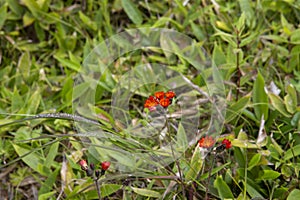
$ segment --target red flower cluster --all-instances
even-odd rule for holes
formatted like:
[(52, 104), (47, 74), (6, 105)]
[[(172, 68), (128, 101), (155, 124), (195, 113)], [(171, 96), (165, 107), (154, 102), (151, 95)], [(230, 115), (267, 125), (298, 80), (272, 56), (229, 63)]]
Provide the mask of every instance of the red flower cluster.
[(165, 93), (166, 92), (161, 91), (159, 92), (155, 92), (154, 96), (150, 96), (146, 101), (144, 105), (144, 108), (148, 108), (150, 111), (154, 111), (155, 110), (157, 105), (161, 105), (162, 107), (166, 108), (172, 103), (172, 99), (177, 95), (172, 91), (169, 91)]
[(101, 165), (101, 173), (97, 168), (95, 171), (95, 167), (93, 163), (92, 163), (89, 165), (88, 165), (86, 160), (80, 160), (79, 164), (81, 167), (81, 169), (85, 171), (87, 175), (88, 176), (92, 177), (94, 172), (95, 175), (97, 180), (100, 176), (101, 176), (105, 174), (105, 172), (110, 166), (110, 162), (106, 161), (102, 162)]
[[(199, 143), (198, 141), (200, 147), (209, 149), (210, 148), (214, 145), (216, 141), (215, 140), (212, 136), (204, 136), (206, 137), (202, 137), (199, 141)], [(231, 141), (227, 139), (223, 139), (222, 144), (221, 143), (220, 147), (223, 147), (218, 149), (223, 149), (224, 151), (224, 148), (229, 149), (232, 147)]]

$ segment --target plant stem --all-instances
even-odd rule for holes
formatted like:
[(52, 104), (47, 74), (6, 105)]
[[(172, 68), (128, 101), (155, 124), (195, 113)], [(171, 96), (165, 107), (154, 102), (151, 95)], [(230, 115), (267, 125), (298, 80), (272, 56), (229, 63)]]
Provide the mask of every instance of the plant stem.
[(101, 193), (100, 188), (98, 182), (98, 178), (95, 178), (94, 181), (96, 188), (99, 199), (99, 200), (103, 199), (101, 197)]
[(210, 199), (208, 197), (208, 189), (211, 175), (213, 167), (215, 163), (215, 157), (214, 155), (209, 171), (209, 173), (207, 182), (205, 196), (205, 200), (206, 200)]
[(239, 93), (240, 87), (241, 69), (240, 71), (240, 62), (239, 58), (240, 54), (239, 52), (240, 48), (240, 43), (239, 32), (238, 30), (236, 31), (237, 37), (236, 35), (237, 46), (236, 61), (237, 75), (238, 76), (237, 79), (237, 85), (236, 100), (238, 100)]
[(172, 143), (172, 139), (170, 131), (169, 122), (166, 115), (164, 115), (166, 122), (167, 128), (167, 132), (168, 138), (169, 136), (171, 150), (173, 158), (175, 158), (175, 161), (176, 166), (178, 170), (180, 182), (181, 183), (183, 196), (186, 197), (185, 187), (183, 179), (182, 173), (179, 162), (178, 161), (175, 157), (174, 151)]

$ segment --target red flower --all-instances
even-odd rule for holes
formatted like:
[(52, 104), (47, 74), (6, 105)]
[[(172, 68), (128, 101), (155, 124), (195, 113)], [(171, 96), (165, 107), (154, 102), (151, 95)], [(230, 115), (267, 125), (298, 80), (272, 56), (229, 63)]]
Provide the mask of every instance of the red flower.
[(228, 149), (232, 147), (231, 141), (227, 139), (224, 139), (222, 142), (223, 145), (225, 145), (225, 148)]
[(146, 101), (144, 105), (145, 108), (149, 108), (150, 111), (155, 110), (155, 106), (159, 104), (159, 102), (152, 96), (150, 96)]
[(165, 94), (163, 91), (159, 91), (161, 92), (155, 92), (155, 94), (154, 94), (157, 99), (160, 100), (164, 98)]
[(176, 96), (176, 95), (173, 91), (169, 91), (165, 93), (166, 98), (170, 99)]
[(86, 161), (84, 160), (80, 160), (79, 165), (81, 166), (82, 170), (88, 170), (88, 165)]
[(202, 137), (199, 141), (199, 143), (198, 141), (200, 147), (205, 148), (210, 148), (214, 145), (215, 141), (215, 139), (211, 136), (204, 136), (206, 137)]
[(160, 101), (160, 105), (165, 108), (169, 106), (170, 104), (170, 100), (168, 99), (161, 99)]
[(106, 161), (105, 161), (101, 163), (101, 166), (102, 170), (106, 171), (110, 166), (110, 162)]
[(145, 101), (144, 108), (148, 108), (150, 111), (154, 111), (155, 110), (157, 105), (160, 104), (162, 107), (167, 108), (172, 102), (172, 98), (176, 96), (174, 92), (173, 91), (169, 91), (165, 93), (163, 91), (159, 91), (154, 93), (154, 96), (151, 96)]

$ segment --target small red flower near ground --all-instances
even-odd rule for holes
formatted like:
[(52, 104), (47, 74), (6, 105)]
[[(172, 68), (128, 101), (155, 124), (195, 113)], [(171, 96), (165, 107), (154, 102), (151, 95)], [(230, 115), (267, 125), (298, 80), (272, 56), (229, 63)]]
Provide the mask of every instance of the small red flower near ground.
[(110, 166), (110, 162), (106, 161), (105, 161), (101, 163), (101, 166), (102, 170), (106, 171)]
[(88, 165), (86, 161), (87, 160), (80, 160), (79, 165), (81, 166), (82, 170), (88, 170)]
[(211, 136), (204, 136), (206, 137), (202, 137), (199, 141), (199, 143), (198, 141), (200, 147), (205, 148), (211, 148), (215, 143), (215, 139)]
[(175, 97), (176, 96), (174, 92), (173, 91), (169, 91), (165, 93), (166, 98), (170, 99)]
[(231, 141), (227, 139), (224, 139), (222, 142), (223, 145), (225, 145), (225, 148), (228, 149), (232, 147)]
[(150, 112), (152, 110), (156, 110), (153, 108), (156, 108), (154, 107), (160, 103), (152, 96), (150, 96), (146, 101), (144, 105), (145, 108), (149, 108)]
[(160, 101), (160, 105), (165, 108), (169, 106), (170, 104), (170, 100), (168, 99), (161, 99)]
[(157, 99), (160, 100), (164, 98), (165, 94), (163, 91), (159, 91), (161, 92), (155, 92), (155, 94), (154, 94)]

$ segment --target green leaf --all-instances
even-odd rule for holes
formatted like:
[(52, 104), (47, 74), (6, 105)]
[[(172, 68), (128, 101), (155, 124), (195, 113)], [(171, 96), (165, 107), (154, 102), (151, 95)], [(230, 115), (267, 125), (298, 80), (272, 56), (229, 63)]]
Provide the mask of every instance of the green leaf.
[(291, 191), (287, 198), (287, 200), (298, 200), (300, 196), (300, 190), (298, 189), (293, 189), (292, 192)]
[(254, 12), (250, 4), (251, 1), (249, 0), (239, 0), (239, 3), (242, 13), (245, 13), (245, 18), (248, 25), (252, 24), (250, 23), (255, 23), (254, 19), (253, 21), (254, 17)]
[(80, 11), (79, 13), (79, 17), (83, 23), (93, 30), (96, 31), (97, 29), (97, 23), (91, 20), (90, 18)]
[(41, 17), (39, 12), (40, 8), (37, 2), (38, 1), (32, 0), (22, 0), (22, 3), (24, 3), (26, 7), (30, 10), (34, 17), (37, 19)]
[(137, 25), (138, 25), (142, 24), (143, 20), (142, 16), (140, 12), (134, 3), (130, 0), (122, 0), (122, 5), (126, 13), (131, 20), (131, 21)]
[(260, 197), (263, 198), (263, 197), (260, 193), (260, 192), (256, 190), (258, 189), (254, 189), (256, 188), (252, 186), (254, 185), (252, 185), (247, 182), (246, 185), (247, 191), (249, 194), (251, 198), (256, 198)]
[(81, 67), (80, 63), (75, 62), (64, 58), (58, 55), (54, 55), (54, 58), (58, 60), (62, 65), (67, 67), (77, 72), (81, 72)]
[(282, 174), (278, 172), (273, 170), (263, 170), (263, 174), (259, 176), (259, 180), (273, 180), (277, 178)]
[(257, 119), (260, 121), (263, 115), (264, 117), (265, 122), (268, 118), (268, 97), (265, 91), (264, 86), (265, 88), (265, 83), (262, 75), (261, 75), (259, 71), (256, 79), (254, 83), (253, 90), (253, 95), (252, 97), (254, 105), (254, 111)]
[(295, 88), (294, 89), (293, 85), (288, 85), (287, 88), (287, 94), (284, 98), (284, 101), (287, 111), (292, 114), (296, 112), (297, 106), (297, 94)]
[(29, 52), (26, 52), (22, 54), (19, 60), (18, 64), (18, 68), (20, 71), (20, 72), (25, 80), (27, 80), (28, 79), (30, 75), (31, 61)]
[(222, 52), (222, 48), (216, 43), (214, 45), (213, 56), (213, 60), (217, 67), (218, 66), (219, 66), (226, 63), (226, 57), (223, 51)]
[(200, 152), (200, 148), (199, 145), (197, 145), (194, 151), (193, 155), (191, 159), (190, 166), (189, 170), (186, 172), (185, 177), (187, 181), (194, 180), (196, 179), (203, 165), (203, 160)]
[(134, 187), (131, 187), (134, 192), (140, 195), (150, 197), (156, 198), (160, 198), (161, 196), (162, 195), (158, 192), (151, 190), (147, 189), (143, 189)]
[[(42, 163), (41, 156), (39, 155), (35, 152), (31, 152), (31, 150), (26, 147), (20, 146), (22, 145), (14, 144), (12, 143), (13, 146), (15, 150), (20, 157), (23, 156), (22, 158), (23, 162), (25, 162), (29, 167), (38, 172), (42, 172), (38, 169), (38, 165)], [(27, 154), (29, 155), (26, 155)]]
[(289, 149), (285, 152), (284, 159), (286, 161), (290, 159), (300, 155), (300, 144), (298, 145), (297, 145)]
[(262, 154), (258, 153), (253, 156), (248, 164), (248, 170), (250, 170), (254, 167), (257, 166), (258, 162), (259, 163), (261, 159), (261, 155)]
[(52, 165), (56, 156), (57, 156), (59, 144), (59, 142), (56, 142), (52, 144), (49, 150), (49, 152), (47, 156), (45, 161), (45, 165), (46, 167), (51, 168)]
[(3, 4), (5, 5), (1, 6), (0, 11), (0, 29), (1, 31), (2, 27), (4, 24), (6, 20), (7, 16), (7, 4)]
[(222, 178), (222, 176), (218, 176), (214, 182), (214, 186), (218, 191), (219, 197), (222, 199), (234, 199), (234, 197), (230, 189), (230, 188)]
[(236, 118), (245, 108), (249, 103), (251, 95), (247, 95), (243, 97), (233, 104), (228, 108), (226, 114), (226, 118), (225, 118), (227, 123)]
[(176, 143), (177, 148), (180, 148), (178, 149), (180, 152), (184, 152), (187, 149), (188, 145), (188, 143), (186, 133), (184, 128), (180, 122), (178, 129), (177, 136), (177, 145)]
[[(56, 168), (56, 170), (50, 174), (48, 175), (47, 179), (43, 181), (39, 191), (38, 193), (39, 199), (49, 199), (47, 195), (47, 194), (52, 193), (49, 191), (52, 191), (53, 187), (52, 189), (53, 185), (55, 188), (55, 182), (56, 184), (57, 177), (60, 171), (60, 168)], [(45, 196), (45, 198), (41, 198), (43, 197), (44, 194)]]
[(123, 187), (121, 186), (123, 185), (113, 184), (105, 184), (101, 185), (100, 192), (101, 190), (101, 196), (104, 197), (108, 196), (114, 193)]
[(18, 0), (7, 0), (6, 2), (8, 5), (10, 10), (19, 18), (21, 18), (23, 14), (24, 9), (20, 4)]
[(270, 93), (268, 94), (271, 101), (271, 103), (277, 111), (278, 111), (283, 115), (286, 117), (291, 117), (291, 116), (287, 111), (283, 100), (278, 96), (272, 93)]
[(296, 44), (300, 44), (300, 29), (296, 29), (298, 30), (293, 31), (291, 37), (291, 43)]
[(50, 197), (53, 197), (56, 193), (56, 191), (51, 191), (53, 192), (44, 193), (38, 196), (38, 200), (47, 200), (52, 198)]

